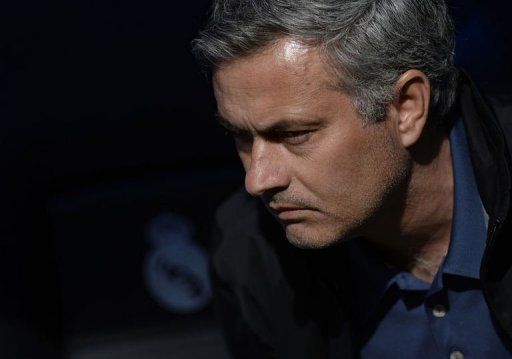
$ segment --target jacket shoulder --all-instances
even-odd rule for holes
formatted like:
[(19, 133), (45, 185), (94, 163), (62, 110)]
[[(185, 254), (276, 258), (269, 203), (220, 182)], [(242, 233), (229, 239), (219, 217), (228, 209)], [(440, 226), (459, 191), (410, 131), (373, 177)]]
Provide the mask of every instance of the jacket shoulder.
[(216, 244), (212, 256), (212, 272), (218, 301), (224, 309), (222, 314), (223, 320), (228, 327), (228, 337), (234, 338), (234, 352), (237, 353), (243, 345), (235, 345), (241, 333), (249, 333), (262, 348), (273, 353), (270, 357), (322, 358), (326, 356), (326, 329), (331, 326), (338, 328), (341, 322), (337, 302), (332, 293), (316, 281), (310, 270), (310, 263), (303, 251), (291, 245), (287, 240), (283, 230), (274, 218), (268, 213), (259, 199), (252, 198), (245, 191), (241, 190), (236, 192), (219, 207), (216, 217)]
[[(242, 189), (239, 189), (228, 198), (217, 210), (215, 220), (215, 228), (214, 249), (212, 255), (212, 264), (214, 269), (220, 277), (234, 285), (245, 285), (261, 281), (262, 277), (267, 277), (281, 272), (280, 264), (277, 257), (272, 242), (281, 241), (284, 235), (280, 229), (270, 223), (273, 219), (268, 219), (262, 204), (259, 199), (253, 198)], [(264, 228), (265, 222), (270, 228)]]
[(240, 188), (226, 199), (217, 210), (215, 218), (217, 225), (224, 231), (232, 232), (241, 231), (247, 232), (248, 228), (256, 229), (258, 223), (259, 200), (250, 196), (246, 191)]

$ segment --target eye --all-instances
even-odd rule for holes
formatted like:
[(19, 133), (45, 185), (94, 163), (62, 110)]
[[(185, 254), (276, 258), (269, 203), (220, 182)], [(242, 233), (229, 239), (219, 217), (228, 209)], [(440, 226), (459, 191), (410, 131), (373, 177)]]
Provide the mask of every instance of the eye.
[(311, 137), (312, 133), (312, 131), (308, 130), (305, 130), (301, 131), (289, 131), (283, 132), (280, 136), (283, 140), (285, 142), (292, 145), (297, 145), (301, 144), (305, 142)]

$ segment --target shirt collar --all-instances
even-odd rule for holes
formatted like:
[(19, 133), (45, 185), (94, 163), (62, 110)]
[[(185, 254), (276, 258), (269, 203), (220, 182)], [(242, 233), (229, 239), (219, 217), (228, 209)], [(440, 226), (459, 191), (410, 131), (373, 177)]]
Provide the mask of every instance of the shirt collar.
[(454, 175), (454, 205), (451, 238), (448, 253), (443, 265), (442, 272), (446, 273), (479, 279), (480, 263), (486, 246), (486, 225), (484, 209), (480, 198), (472, 165), (465, 131), (462, 119), (458, 118), (450, 132), (450, 142)]

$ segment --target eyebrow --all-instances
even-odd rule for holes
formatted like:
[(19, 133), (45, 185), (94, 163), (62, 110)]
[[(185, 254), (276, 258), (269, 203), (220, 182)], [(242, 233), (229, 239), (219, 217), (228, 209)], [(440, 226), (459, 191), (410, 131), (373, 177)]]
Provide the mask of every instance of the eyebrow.
[[(307, 124), (304, 123), (304, 120), (290, 119), (281, 119), (270, 125), (257, 131), (259, 133), (263, 135), (272, 135), (288, 130), (294, 126), (298, 125), (309, 128), (318, 125), (319, 121), (313, 121)], [(235, 134), (246, 134), (251, 131), (246, 130), (235, 125), (228, 120), (223, 117), (217, 112), (215, 116), (221, 125), (227, 130)]]

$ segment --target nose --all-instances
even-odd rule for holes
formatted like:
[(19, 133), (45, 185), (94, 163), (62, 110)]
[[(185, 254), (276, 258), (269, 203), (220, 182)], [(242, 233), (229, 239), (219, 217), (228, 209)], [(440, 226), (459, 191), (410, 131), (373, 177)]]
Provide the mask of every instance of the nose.
[(245, 187), (248, 193), (254, 196), (261, 196), (267, 191), (286, 188), (289, 184), (290, 178), (287, 172), (284, 157), (280, 155), (279, 144), (268, 142), (263, 139), (255, 139), (253, 143), (250, 158), (250, 163), (246, 166)]

